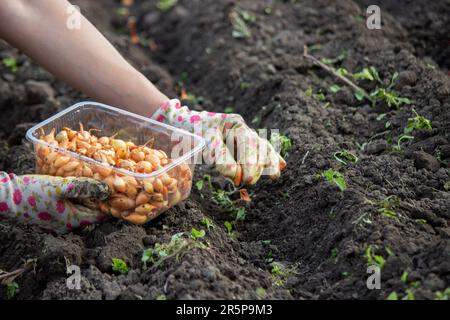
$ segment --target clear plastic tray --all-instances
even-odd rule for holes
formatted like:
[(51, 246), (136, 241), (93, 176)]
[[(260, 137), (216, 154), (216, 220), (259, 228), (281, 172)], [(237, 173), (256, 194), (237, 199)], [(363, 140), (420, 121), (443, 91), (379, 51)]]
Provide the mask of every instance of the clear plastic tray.
[[(36, 165), (37, 173), (44, 174), (57, 175), (50, 162), (57, 158), (69, 156), (72, 162), (76, 162), (84, 168), (89, 168), (94, 174), (94, 178), (105, 181), (111, 186), (112, 177), (122, 177), (127, 183), (126, 191), (118, 191), (113, 188), (113, 194), (106, 202), (101, 204), (100, 208), (114, 216), (138, 224), (142, 224), (152, 219), (189, 196), (192, 184), (192, 179), (197, 159), (206, 142), (200, 137), (183, 130), (164, 124), (148, 118), (106, 105), (94, 102), (80, 102), (64, 110), (44, 121), (36, 125), (27, 131), (26, 138), (34, 144), (37, 161)], [(147, 174), (135, 172), (109, 165), (108, 163), (98, 161), (86, 156), (64, 149), (40, 139), (42, 132), (49, 133), (54, 129), (58, 132), (67, 127), (77, 131), (81, 122), (86, 130), (95, 128), (94, 134), (98, 136), (111, 136), (140, 145), (152, 141), (151, 148), (164, 151), (172, 161), (156, 171)], [(122, 209), (113, 208), (113, 203), (122, 203), (118, 198), (126, 197), (132, 201), (127, 200), (128, 205), (124, 206), (116, 205)], [(143, 189), (151, 183), (154, 187), (153, 193), (150, 188)], [(79, 171), (64, 172), (63, 176), (67, 174), (72, 175)], [(170, 190), (168, 185), (164, 185), (163, 181), (171, 181)], [(151, 199), (144, 203), (140, 203), (147, 198)], [(137, 195), (142, 195), (137, 202)], [(83, 174), (75, 174), (79, 176), (87, 176)], [(177, 180), (176, 187), (173, 179)], [(135, 206), (130, 205), (135, 201)]]

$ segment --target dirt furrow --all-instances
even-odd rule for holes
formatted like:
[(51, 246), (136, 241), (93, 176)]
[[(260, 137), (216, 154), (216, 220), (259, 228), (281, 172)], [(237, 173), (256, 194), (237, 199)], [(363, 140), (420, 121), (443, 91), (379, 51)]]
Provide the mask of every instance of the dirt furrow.
[[(424, 284), (416, 290), (418, 296), (428, 298), (450, 282), (445, 267), (449, 262), (448, 225), (450, 198), (444, 187), (448, 180), (449, 136), (448, 126), (449, 80), (444, 74), (413, 56), (409, 50), (413, 47), (403, 36), (403, 30), (388, 13), (382, 31), (372, 31), (365, 28), (365, 13), (355, 2), (303, 1), (299, 2), (259, 1), (205, 1), (180, 1), (169, 13), (159, 13), (147, 4), (139, 8), (141, 33), (154, 39), (160, 48), (152, 56), (176, 74), (187, 79), (189, 91), (206, 99), (202, 107), (218, 110), (231, 106), (256, 127), (279, 128), (294, 140), (295, 148), (288, 158), (289, 170), (277, 184), (264, 183), (255, 188), (255, 202), (240, 230), (240, 242), (251, 244), (263, 240), (271, 240), (274, 257), (302, 271), (288, 283), (293, 294), (305, 290), (324, 298), (367, 297), (384, 299), (392, 291), (405, 292), (409, 287), (399, 279), (404, 271), (414, 274), (413, 280)], [(305, 44), (316, 56), (337, 60), (335, 66), (355, 72), (374, 65), (386, 85), (396, 71), (400, 75), (394, 86), (398, 93), (413, 100), (412, 107), (433, 122), (433, 131), (417, 133), (413, 141), (401, 146), (401, 152), (393, 152), (393, 147), (411, 114), (411, 107), (389, 108), (381, 102), (373, 106), (357, 101), (350, 90), (344, 87), (336, 95), (328, 89), (336, 80), (301, 56)], [(366, 250), (373, 247), (386, 261), (385, 275), (386, 284), (380, 292), (366, 289)], [(233, 15), (243, 10), (255, 17), (247, 22), (252, 35), (243, 39), (233, 38)], [(319, 174), (330, 166), (341, 171), (348, 183), (348, 189), (343, 193), (323, 180)], [(379, 203), (391, 196), (399, 198), (398, 219), (393, 221), (377, 213)], [(358, 164), (342, 167), (333, 158), (333, 153), (342, 149), (349, 149), (360, 157)], [(444, 256), (431, 258), (436, 247), (444, 248)], [(364, 83), (365, 90), (373, 90), (373, 83)], [(256, 256), (253, 261), (264, 260)]]

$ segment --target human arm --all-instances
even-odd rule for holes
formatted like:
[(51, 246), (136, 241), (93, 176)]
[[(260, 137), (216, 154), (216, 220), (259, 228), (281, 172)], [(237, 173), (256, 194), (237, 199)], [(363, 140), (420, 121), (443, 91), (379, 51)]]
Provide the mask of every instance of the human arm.
[(85, 17), (80, 14), (80, 28), (68, 28), (67, 23), (69, 16), (67, 9), (71, 4), (65, 0), (1, 0), (0, 5), (0, 37), (19, 49), (60, 79), (98, 101), (127, 109), (127, 110), (147, 116), (155, 111), (161, 104), (169, 99), (154, 86), (150, 81), (127, 62), (113, 46)]

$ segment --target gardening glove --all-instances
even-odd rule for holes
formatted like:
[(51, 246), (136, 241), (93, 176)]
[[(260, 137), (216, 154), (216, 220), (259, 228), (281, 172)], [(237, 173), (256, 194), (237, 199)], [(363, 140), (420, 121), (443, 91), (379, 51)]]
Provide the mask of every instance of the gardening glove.
[(286, 162), (266, 139), (260, 138), (254, 130), (250, 129), (240, 115), (209, 112), (205, 111), (201, 112), (193, 111), (184, 106), (177, 99), (173, 99), (160, 106), (158, 110), (153, 114), (152, 118), (158, 121), (181, 128), (203, 137), (207, 143), (203, 155), (207, 163), (215, 164), (216, 169), (224, 176), (231, 179), (237, 187), (242, 183), (252, 185), (258, 181), (262, 174), (267, 174), (274, 180), (279, 177), (281, 172), (286, 166)]
[[(110, 191), (107, 185), (94, 179), (71, 177), (66, 178), (40, 175), (30, 175), (18, 176), (0, 172), (0, 217), (10, 217), (26, 223), (37, 225), (43, 228), (56, 233), (66, 233), (75, 228), (84, 226), (101, 221), (106, 217), (97, 209), (99, 201), (104, 200), (109, 196)], [(80, 204), (74, 203), (75, 198)]]

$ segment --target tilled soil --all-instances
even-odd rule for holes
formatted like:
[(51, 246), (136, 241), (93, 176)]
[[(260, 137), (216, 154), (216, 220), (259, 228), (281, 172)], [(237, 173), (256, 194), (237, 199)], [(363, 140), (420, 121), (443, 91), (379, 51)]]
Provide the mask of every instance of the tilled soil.
[[(365, 25), (365, 1), (192, 0), (179, 0), (171, 10), (162, 12), (156, 8), (156, 1), (136, 1), (130, 12), (136, 17), (142, 45), (132, 45), (126, 31), (126, 17), (117, 15), (114, 8), (121, 4), (107, 0), (94, 2), (79, 0), (82, 10), (130, 60), (164, 91), (174, 96), (180, 94), (181, 86), (198, 98), (187, 101), (193, 108), (220, 111), (231, 107), (253, 126), (279, 129), (292, 139), (294, 147), (287, 158), (288, 169), (276, 184), (265, 178), (250, 190), (252, 201), (246, 208), (246, 218), (235, 225), (235, 240), (222, 225), (229, 218), (227, 213), (212, 201), (208, 189), (194, 190), (191, 198), (144, 227), (134, 226), (118, 221), (108, 221), (96, 228), (62, 236), (53, 236), (34, 228), (3, 221), (0, 226), (0, 269), (10, 271), (20, 268), (26, 259), (36, 259), (35, 267), (16, 279), (20, 287), (17, 299), (154, 299), (163, 295), (168, 299), (261, 298), (284, 299), (384, 299), (394, 290), (400, 298), (409, 294), (417, 299), (433, 299), (450, 285), (450, 133), (450, 84), (447, 74), (449, 56), (441, 53), (449, 48), (424, 34), (419, 35), (411, 29), (426, 30), (430, 25), (419, 18), (411, 25), (403, 12), (422, 12), (443, 37), (448, 37), (448, 1), (434, 2), (432, 8), (423, 7), (422, 1), (386, 1), (381, 4), (383, 25), (381, 30), (368, 30)], [(18, 72), (12, 74), (3, 65), (0, 81), (0, 107), (4, 119), (0, 134), (0, 169), (20, 173), (32, 172), (33, 161), (29, 146), (21, 140), (26, 129), (73, 102), (84, 98), (35, 65), (28, 58), (1, 43), (0, 57), (13, 56), (19, 60)], [(355, 98), (351, 90), (302, 55), (304, 45), (318, 58), (336, 59), (333, 65), (355, 72), (374, 65), (383, 80), (399, 72), (394, 87), (400, 96), (410, 98), (414, 103), (395, 109), (381, 103), (372, 106)], [(157, 243), (167, 243), (177, 232), (190, 232), (191, 228), (206, 229), (202, 222), (206, 216), (215, 226), (206, 233), (207, 249), (193, 248), (155, 268), (143, 269), (141, 258), (143, 250)], [(402, 143), (400, 152), (394, 148), (412, 113), (411, 108), (432, 121), (433, 130), (415, 130), (413, 139)], [(368, 248), (385, 260), (381, 273), (381, 290), (369, 290), (366, 285), (368, 260), (365, 254)], [(232, 14), (240, 10), (251, 13), (256, 18), (248, 23), (252, 35), (241, 40), (232, 36)], [(68, 290), (66, 284), (66, 263), (82, 266), (82, 290)], [(347, 182), (347, 189), (342, 192), (319, 175), (329, 167), (340, 171)], [(359, 156), (359, 161), (345, 166), (334, 160), (333, 153), (346, 148)], [(379, 213), (382, 200), (394, 195), (398, 200), (395, 206), (396, 220)], [(111, 258), (124, 258), (131, 270), (126, 276), (112, 272)], [(271, 274), (273, 261), (284, 270), (282, 276)], [(197, 180), (212, 170), (198, 165)], [(213, 175), (213, 186), (223, 186), (223, 180)], [(371, 81), (361, 83), (367, 91), (375, 89)], [(342, 89), (334, 94), (329, 87), (338, 82)], [(0, 290), (0, 298), (6, 298), (6, 290)], [(408, 9), (402, 10), (402, 2), (408, 2)]]

